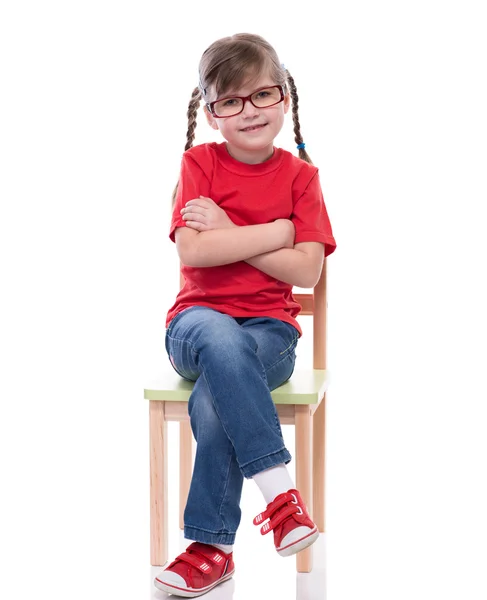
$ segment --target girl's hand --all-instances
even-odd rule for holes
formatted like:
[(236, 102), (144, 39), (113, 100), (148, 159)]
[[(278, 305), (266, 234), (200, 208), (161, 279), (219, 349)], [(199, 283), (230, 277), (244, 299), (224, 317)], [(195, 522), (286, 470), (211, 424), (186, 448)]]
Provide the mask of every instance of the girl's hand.
[(295, 227), (293, 222), (289, 219), (277, 219), (274, 223), (278, 223), (282, 233), (283, 237), (283, 248), (293, 249), (295, 244)]
[(227, 215), (225, 211), (221, 208), (211, 199), (200, 195), (200, 199), (193, 199), (187, 202), (185, 206), (181, 211), (182, 216), (185, 221), (187, 226), (198, 231), (206, 231), (214, 229), (230, 228), (237, 227)]

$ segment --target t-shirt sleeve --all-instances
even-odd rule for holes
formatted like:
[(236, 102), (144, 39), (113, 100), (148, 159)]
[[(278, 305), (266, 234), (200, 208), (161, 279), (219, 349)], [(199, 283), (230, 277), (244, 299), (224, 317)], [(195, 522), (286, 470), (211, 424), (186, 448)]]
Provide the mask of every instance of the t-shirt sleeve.
[(318, 171), (316, 171), (304, 191), (294, 204), (293, 212), (291, 219), (295, 226), (295, 243), (308, 242), (313, 241), (325, 244), (325, 257), (331, 254), (336, 249), (336, 242), (334, 238), (331, 225), (325, 204), (319, 178)]
[(196, 199), (201, 195), (210, 197), (210, 182), (202, 168), (192, 157), (185, 153), (182, 159), (179, 179), (177, 193), (173, 209), (169, 235), (171, 241), (175, 242), (175, 232), (176, 228), (185, 226), (185, 222), (182, 217), (181, 210), (189, 200)]

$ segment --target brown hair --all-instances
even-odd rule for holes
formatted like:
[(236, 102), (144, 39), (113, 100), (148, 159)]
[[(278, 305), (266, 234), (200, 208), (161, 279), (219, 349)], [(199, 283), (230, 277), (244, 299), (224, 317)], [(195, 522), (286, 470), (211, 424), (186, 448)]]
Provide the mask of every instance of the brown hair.
[[(275, 50), (265, 39), (258, 35), (242, 33), (217, 40), (205, 50), (200, 61), (199, 70), (199, 86), (193, 90), (187, 113), (188, 125), (186, 144), (184, 150), (186, 151), (192, 147), (195, 136), (197, 113), (201, 101), (209, 101), (209, 95), (211, 91), (216, 92), (217, 97), (237, 89), (245, 83), (251, 84), (263, 72), (268, 73), (276, 85), (283, 85), (286, 92), (288, 84), (292, 103), (292, 115), (294, 127), (295, 141), (298, 145), (303, 143), (298, 114), (298, 96), (294, 80), (286, 68), (280, 62)], [(304, 148), (299, 148), (299, 158), (311, 164), (311, 160)], [(172, 201), (173, 207), (175, 202), (178, 184), (173, 191)]]

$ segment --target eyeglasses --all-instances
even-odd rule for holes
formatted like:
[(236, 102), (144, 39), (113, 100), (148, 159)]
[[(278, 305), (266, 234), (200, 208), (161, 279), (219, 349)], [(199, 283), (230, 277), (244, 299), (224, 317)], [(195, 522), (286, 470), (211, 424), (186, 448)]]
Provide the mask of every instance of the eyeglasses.
[(262, 88), (245, 97), (241, 97), (235, 96), (223, 98), (207, 104), (207, 106), (213, 117), (218, 118), (224, 118), (234, 116), (241, 113), (244, 109), (246, 101), (250, 101), (253, 106), (257, 108), (267, 108), (276, 105), (284, 100), (284, 91), (282, 86), (277, 85), (275, 86)]

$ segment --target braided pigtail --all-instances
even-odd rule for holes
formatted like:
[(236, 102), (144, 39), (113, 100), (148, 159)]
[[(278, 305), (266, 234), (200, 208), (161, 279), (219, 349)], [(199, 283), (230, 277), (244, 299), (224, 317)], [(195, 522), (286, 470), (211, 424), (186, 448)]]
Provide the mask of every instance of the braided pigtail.
[(200, 105), (201, 96), (201, 92), (198, 86), (193, 91), (192, 96), (188, 108), (187, 115), (188, 119), (187, 142), (185, 146), (185, 152), (192, 147), (195, 136), (194, 133), (196, 128), (197, 122), (197, 111)]
[(294, 126), (295, 140), (298, 145), (303, 145), (303, 147), (299, 148), (299, 158), (309, 163), (309, 164), (313, 164), (309, 156), (304, 148), (304, 144), (302, 135), (300, 130), (300, 126), (298, 112), (299, 100), (294, 80), (286, 68), (285, 71), (289, 85), (292, 102), (292, 115)]
[[(201, 92), (198, 86), (193, 90), (191, 99), (189, 103), (187, 112), (188, 122), (187, 139), (184, 151), (189, 150), (193, 145), (197, 123), (197, 112), (200, 105), (201, 97)], [(178, 182), (175, 187), (172, 196), (172, 206), (174, 206), (176, 197), (177, 196)]]

